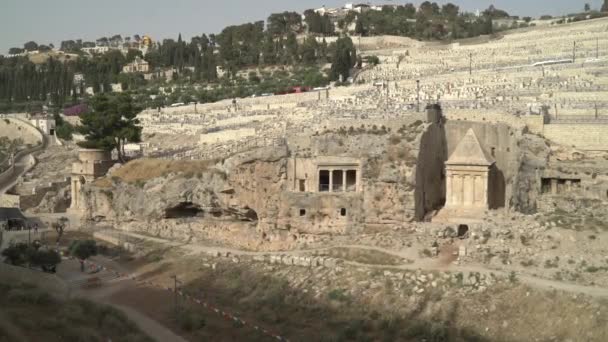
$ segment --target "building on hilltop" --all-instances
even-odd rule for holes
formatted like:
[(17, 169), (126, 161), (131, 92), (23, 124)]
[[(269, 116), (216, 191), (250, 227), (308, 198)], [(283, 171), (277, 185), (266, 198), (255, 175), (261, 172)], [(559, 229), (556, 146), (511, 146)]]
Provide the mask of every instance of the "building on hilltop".
[(136, 72), (144, 73), (148, 73), (150, 69), (149, 64), (148, 62), (139, 57), (136, 57), (134, 61), (128, 64), (123, 67), (123, 72), (126, 73), (138, 73)]

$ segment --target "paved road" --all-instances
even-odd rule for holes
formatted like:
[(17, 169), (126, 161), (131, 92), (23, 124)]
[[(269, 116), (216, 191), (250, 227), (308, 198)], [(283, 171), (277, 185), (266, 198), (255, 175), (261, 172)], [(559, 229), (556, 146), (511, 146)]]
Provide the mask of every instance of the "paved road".
[[(20, 176), (24, 174), (27, 170), (28, 166), (27, 160), (30, 155), (39, 153), (41, 151), (37, 151), (32, 153), (23, 155), (15, 160), (15, 167), (11, 176), (4, 181), (0, 183), (0, 194), (4, 194), (5, 192), (16, 184)], [(43, 134), (42, 149), (46, 149), (49, 144), (49, 138)]]
[[(509, 276), (509, 271), (489, 269), (481, 265), (469, 265), (465, 266), (457, 265), (442, 265), (434, 261), (430, 262), (423, 260), (416, 260), (414, 263), (394, 266), (395, 265), (372, 265), (346, 261), (345, 263), (351, 265), (361, 267), (402, 270), (418, 270), (460, 272), (476, 272), (487, 275), (491, 273), (496, 275), (505, 277)], [(517, 272), (516, 274), (518, 280), (532, 287), (545, 290), (559, 290), (568, 292), (588, 295), (593, 297), (608, 298), (608, 288), (587, 286), (552, 280), (527, 275)], [(189, 254), (212, 253), (219, 252), (224, 253), (228, 252), (233, 255), (237, 255), (249, 256), (273, 254), (272, 252), (254, 252), (228, 248), (207, 246), (190, 243), (186, 244), (130, 232), (117, 231), (121, 234), (135, 238), (167, 245), (186, 250)], [(321, 248), (293, 251), (278, 252), (275, 254), (288, 255), (300, 255), (312, 252), (328, 250), (334, 248), (356, 248), (377, 251), (404, 258), (409, 258), (411, 254), (404, 251), (397, 251), (379, 247), (360, 245), (336, 245)]]
[[(187, 341), (164, 326), (142, 313), (130, 307), (114, 303), (109, 299), (113, 294), (124, 289), (137, 286), (136, 282), (127, 278), (118, 275), (111, 271), (103, 270), (93, 273), (89, 271), (83, 273), (80, 270), (80, 263), (75, 260), (64, 260), (58, 267), (57, 275), (67, 282), (72, 296), (84, 298), (103, 304), (110, 305), (126, 314), (133, 322), (137, 324), (141, 331), (145, 333), (156, 341), (161, 342), (171, 341), (180, 342), (187, 342)], [(97, 278), (101, 281), (101, 286), (89, 289), (83, 289), (83, 285), (89, 283), (89, 278)], [(115, 267), (114, 264), (102, 257), (95, 257), (94, 260), (97, 264)]]
[(25, 171), (27, 167), (27, 163), (26, 160), (29, 155), (22, 156), (24, 157), (18, 158), (15, 162), (15, 166), (12, 173), (10, 177), (7, 178), (4, 182), (0, 182), (0, 194), (3, 194), (15, 184), (19, 178)]

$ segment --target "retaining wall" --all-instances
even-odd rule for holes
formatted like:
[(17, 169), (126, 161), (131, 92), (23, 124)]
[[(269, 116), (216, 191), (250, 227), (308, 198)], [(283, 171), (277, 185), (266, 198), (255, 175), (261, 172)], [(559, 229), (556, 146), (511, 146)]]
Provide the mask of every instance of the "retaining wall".
[(608, 151), (608, 124), (602, 124), (590, 123), (586, 124), (580, 123), (578, 124), (552, 124), (544, 125), (543, 133), (546, 138), (559, 144), (567, 146), (572, 146), (580, 149), (587, 150)]

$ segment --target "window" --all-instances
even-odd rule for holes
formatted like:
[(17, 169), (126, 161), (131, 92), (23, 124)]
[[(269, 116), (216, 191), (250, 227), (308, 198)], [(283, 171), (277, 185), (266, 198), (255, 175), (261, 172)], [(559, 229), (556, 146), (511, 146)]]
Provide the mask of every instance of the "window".
[(496, 149), (497, 148), (493, 147), (491, 149), (491, 156), (494, 157), (496, 156)]
[(299, 215), (301, 216), (305, 216), (306, 214), (306, 210), (304, 209), (300, 209), (299, 211)]
[(350, 170), (346, 171), (346, 191), (350, 192), (354, 192), (357, 191), (357, 171), (355, 170)]
[(341, 216), (346, 216), (346, 208), (341, 208), (340, 213)]
[(547, 178), (542, 178), (541, 181), (541, 193), (550, 193), (551, 191), (551, 179)]
[(303, 179), (299, 179), (299, 190), (300, 192), (304, 192), (306, 191), (305, 186), (305, 180)]
[(330, 181), (330, 171), (326, 170), (320, 170), (319, 173), (319, 191), (322, 192), (326, 192), (330, 191), (329, 187)]
[(335, 170), (333, 171), (332, 172), (332, 179), (333, 187), (332, 191), (335, 192), (342, 192), (343, 190), (343, 180), (344, 174), (343, 170)]

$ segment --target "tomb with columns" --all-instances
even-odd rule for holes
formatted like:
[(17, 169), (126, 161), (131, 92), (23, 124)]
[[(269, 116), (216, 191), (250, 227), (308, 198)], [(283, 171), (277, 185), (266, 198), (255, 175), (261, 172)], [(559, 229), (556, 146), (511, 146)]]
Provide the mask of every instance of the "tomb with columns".
[(459, 143), (445, 164), (446, 174), (446, 201), (445, 206), (436, 218), (439, 221), (475, 221), (481, 219), (485, 211), (490, 208), (489, 202), (490, 174), (491, 169), (495, 162), (493, 158), (484, 150), (473, 130), (470, 129)]
[(81, 204), (81, 190), (83, 185), (91, 182), (97, 178), (104, 176), (113, 164), (111, 157), (111, 153), (108, 151), (97, 149), (83, 149), (79, 151), (77, 162), (73, 163), (72, 167), (71, 188), (71, 203), (70, 210), (75, 211), (82, 209)]

